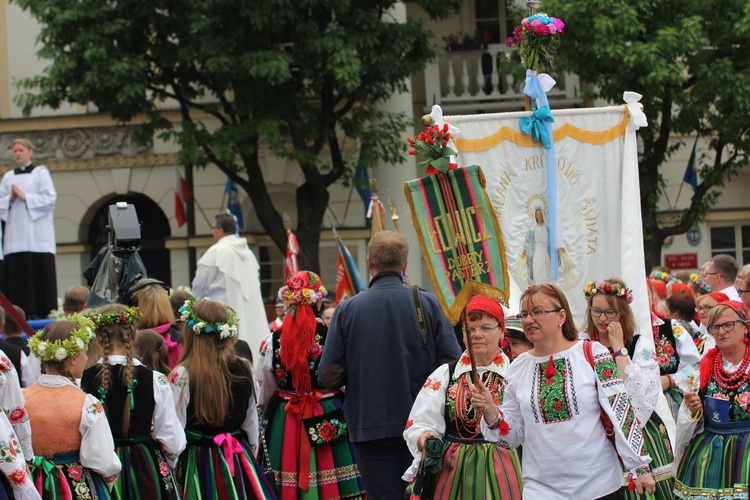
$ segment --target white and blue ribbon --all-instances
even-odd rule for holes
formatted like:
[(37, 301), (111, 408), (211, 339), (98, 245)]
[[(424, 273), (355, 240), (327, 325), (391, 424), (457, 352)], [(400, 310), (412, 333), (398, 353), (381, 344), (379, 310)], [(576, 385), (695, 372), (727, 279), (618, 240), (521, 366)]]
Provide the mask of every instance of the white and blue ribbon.
[(552, 247), (550, 253), (551, 278), (556, 282), (560, 275), (558, 250), (564, 246), (560, 226), (560, 216), (558, 208), (557, 165), (554, 143), (552, 125), (554, 121), (549, 105), (546, 93), (555, 85), (556, 81), (546, 74), (538, 74), (534, 71), (528, 70), (526, 76), (525, 94), (534, 100), (532, 116), (520, 118), (520, 126), (523, 133), (531, 135), (533, 140), (540, 141), (546, 151), (547, 195), (549, 210), (548, 218), (549, 224), (549, 240)]

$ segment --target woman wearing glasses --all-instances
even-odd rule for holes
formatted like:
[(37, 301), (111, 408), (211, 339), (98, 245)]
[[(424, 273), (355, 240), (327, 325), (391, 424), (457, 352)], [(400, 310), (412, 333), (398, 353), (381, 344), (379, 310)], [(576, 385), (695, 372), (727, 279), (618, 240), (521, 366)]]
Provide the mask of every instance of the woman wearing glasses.
[[(474, 500), (504, 498), (521, 499), (521, 480), (520, 461), (515, 450), (507, 450), (485, 440), (478, 425), (482, 415), (483, 403), (472, 404), (471, 367), (467, 351), (459, 361), (442, 365), (430, 375), (417, 397), (408, 419), (404, 437), (415, 459), (413, 466), (404, 474), (404, 480), (411, 481), (416, 478), (426, 441), (430, 438), (442, 439), (442, 444), (432, 440), (427, 443), (428, 454), (442, 459), (442, 468), (439, 473), (417, 479), (415, 492), (425, 498), (442, 499), (465, 498)], [(464, 343), (467, 335), (472, 335), (472, 343), (478, 375), (493, 404), (498, 404), (502, 399), (504, 377), (510, 362), (499, 346), (504, 334), (504, 317), (502, 308), (498, 302), (481, 296), (474, 296), (466, 307), (471, 332), (464, 331)]]
[[(523, 443), (524, 498), (567, 499), (618, 499), (623, 481), (622, 469), (617, 457), (631, 471), (635, 490), (654, 492), (655, 482), (648, 470), (650, 459), (645, 451), (642, 433), (628, 399), (627, 390), (607, 349), (595, 341), (590, 344), (592, 359), (588, 360), (586, 343), (579, 340), (567, 300), (557, 285), (544, 284), (530, 287), (521, 295), (521, 315), (524, 332), (535, 348), (516, 358), (507, 371), (507, 382), (501, 407), (494, 405), (490, 392), (483, 388), (472, 397), (475, 406), (485, 405), (481, 425), (484, 438), (508, 448), (514, 448)], [(608, 439), (601, 417), (604, 412), (612, 421), (615, 447)]]
[[(584, 290), (588, 305), (584, 328), (585, 332), (591, 340), (597, 341), (608, 348), (617, 365), (618, 371), (625, 384), (632, 407), (644, 435), (645, 448), (652, 459), (650, 469), (657, 484), (657, 499), (667, 499), (672, 497), (673, 483), (671, 472), (673, 457), (672, 448), (665, 426), (655, 410), (661, 388), (659, 366), (654, 357), (654, 347), (649, 338), (636, 333), (636, 324), (630, 305), (633, 300), (632, 291), (619, 279), (612, 278), (588, 283)], [(635, 492), (625, 489), (626, 498), (636, 498)]]
[(697, 345), (699, 352), (703, 357), (708, 351), (716, 345), (712, 335), (709, 334), (706, 327), (710, 311), (720, 303), (729, 300), (726, 294), (719, 292), (712, 292), (696, 298), (696, 309), (699, 319), (699, 337), (703, 343)]
[(680, 498), (698, 499), (709, 498), (747, 499), (748, 482), (748, 456), (750, 449), (750, 344), (748, 328), (748, 308), (738, 301), (726, 301), (713, 308), (710, 312), (707, 325), (709, 333), (715, 337), (716, 345), (701, 361), (697, 386), (699, 392), (687, 391), (677, 421), (677, 458), (679, 462), (675, 484), (675, 495)]

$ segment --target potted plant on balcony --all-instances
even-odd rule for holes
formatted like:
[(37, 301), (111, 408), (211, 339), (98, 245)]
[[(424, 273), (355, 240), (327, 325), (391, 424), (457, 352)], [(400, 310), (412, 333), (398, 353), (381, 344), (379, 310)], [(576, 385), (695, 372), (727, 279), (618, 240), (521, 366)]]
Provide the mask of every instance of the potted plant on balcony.
[(448, 52), (457, 51), (471, 51), (486, 50), (489, 39), (489, 33), (486, 29), (481, 31), (477, 30), (474, 34), (464, 33), (461, 31), (444, 36), (442, 38), (445, 43), (446, 49)]

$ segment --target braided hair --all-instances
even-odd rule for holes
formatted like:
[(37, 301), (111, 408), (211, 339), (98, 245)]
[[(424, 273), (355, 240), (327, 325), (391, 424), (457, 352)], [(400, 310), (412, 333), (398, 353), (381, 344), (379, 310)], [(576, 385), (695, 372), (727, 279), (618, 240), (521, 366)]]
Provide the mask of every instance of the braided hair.
[[(126, 361), (121, 380), (127, 390), (125, 403), (123, 407), (122, 424), (122, 435), (127, 436), (130, 426), (132, 391), (134, 387), (134, 374), (135, 370), (133, 353), (136, 330), (136, 325), (132, 323), (116, 323), (97, 327), (96, 334), (103, 351), (103, 360), (99, 374), (100, 386), (99, 395), (106, 411), (108, 411), (106, 398), (111, 385), (111, 374), (112, 366), (108, 361), (109, 356), (116, 345), (124, 346)], [(96, 311), (100, 314), (108, 312), (123, 312), (127, 310), (126, 306), (119, 304), (108, 304)]]

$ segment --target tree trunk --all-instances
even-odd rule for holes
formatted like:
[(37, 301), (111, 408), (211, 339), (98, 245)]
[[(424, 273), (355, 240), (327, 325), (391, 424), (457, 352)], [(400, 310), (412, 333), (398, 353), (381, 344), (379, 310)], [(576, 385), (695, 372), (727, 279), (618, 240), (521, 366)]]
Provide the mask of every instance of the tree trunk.
[[(662, 265), (661, 259), (661, 255), (663, 243), (663, 238), (659, 237), (656, 236), (648, 239), (649, 240), (644, 239), (644, 250), (646, 268), (645, 271), (647, 275), (653, 267)], [(657, 231), (657, 235), (661, 233)]]
[(329, 193), (325, 188), (319, 189), (312, 186), (308, 181), (297, 188), (296, 194), (297, 210), (298, 217), (297, 222), (296, 234), (300, 252), (298, 259), (300, 268), (320, 274), (319, 249), (320, 237), (322, 225), (329, 199)]

